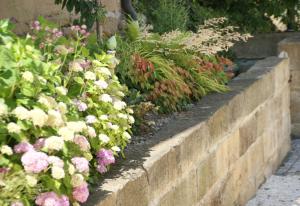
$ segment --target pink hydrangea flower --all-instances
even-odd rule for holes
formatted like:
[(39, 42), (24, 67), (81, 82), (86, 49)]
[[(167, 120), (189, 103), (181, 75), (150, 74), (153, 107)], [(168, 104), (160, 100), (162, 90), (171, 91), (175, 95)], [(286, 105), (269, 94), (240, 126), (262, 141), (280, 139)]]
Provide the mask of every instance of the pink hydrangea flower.
[(45, 153), (41, 152), (31, 151), (29, 151), (24, 154), (23, 155), (21, 159), (22, 165), (23, 165), (26, 172), (33, 173), (39, 173), (47, 168), (49, 164), (48, 161), (48, 157)]
[(86, 202), (89, 196), (89, 192), (87, 183), (83, 183), (83, 184), (77, 187), (73, 188), (73, 190), (72, 194), (74, 199), (79, 202), (82, 203)]
[(75, 167), (78, 171), (78, 172), (82, 173), (89, 172), (89, 163), (87, 159), (82, 157), (75, 157), (71, 159), (71, 161), (75, 166)]
[(97, 154), (98, 159), (98, 163), (101, 165), (107, 166), (111, 164), (115, 163), (115, 158), (112, 151), (111, 150), (101, 149)]
[(55, 206), (68, 206), (70, 205), (68, 197), (65, 196), (59, 197), (56, 193), (52, 192), (45, 192), (47, 193), (43, 193), (38, 196), (35, 201), (36, 205), (41, 206), (50, 206), (48, 205)]
[(103, 165), (102, 166), (101, 164), (97, 166), (97, 171), (102, 174), (107, 172), (107, 168)]
[(41, 138), (37, 140), (33, 146), (36, 150), (39, 150), (43, 148), (45, 144), (45, 139), (43, 138)]
[(115, 163), (115, 157), (113, 156), (113, 152), (110, 150), (102, 149), (97, 153), (98, 163), (99, 165), (97, 167), (97, 171), (101, 173), (103, 173), (107, 172), (107, 168), (106, 167), (111, 164)]
[(80, 150), (86, 151), (90, 149), (90, 145), (86, 137), (81, 135), (76, 135), (73, 141), (74, 141), (75, 144), (80, 145), (78, 146), (82, 149)]
[(14, 146), (14, 152), (19, 154), (21, 153), (25, 153), (29, 151), (33, 151), (34, 149), (34, 148), (30, 143), (26, 142), (22, 142)]

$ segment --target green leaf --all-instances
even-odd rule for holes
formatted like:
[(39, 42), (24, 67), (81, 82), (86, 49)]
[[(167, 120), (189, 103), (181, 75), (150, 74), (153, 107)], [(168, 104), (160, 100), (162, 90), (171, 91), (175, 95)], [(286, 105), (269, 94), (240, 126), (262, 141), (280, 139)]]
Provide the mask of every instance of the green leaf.
[(80, 77), (76, 77), (75, 76), (74, 81), (82, 85), (83, 83), (84, 85), (84, 80)]

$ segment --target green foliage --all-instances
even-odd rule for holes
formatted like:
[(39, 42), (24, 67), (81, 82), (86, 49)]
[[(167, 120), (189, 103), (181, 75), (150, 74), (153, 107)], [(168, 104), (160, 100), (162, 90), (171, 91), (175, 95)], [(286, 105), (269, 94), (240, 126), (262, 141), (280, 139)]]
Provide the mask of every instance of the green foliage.
[[(231, 0), (222, 1), (216, 0), (172, 0), (177, 3), (175, 11), (169, 4), (169, 11), (165, 11), (164, 0), (153, 1), (141, 0), (135, 0), (134, 4), (138, 12), (145, 14), (148, 19), (148, 23), (153, 24), (155, 31), (161, 31), (160, 29), (156, 30), (155, 28), (165, 27), (166, 29), (162, 31), (169, 31), (182, 28), (181, 26), (175, 25), (171, 27), (164, 25), (164, 22), (169, 23), (172, 15), (168, 14), (179, 12), (176, 16), (182, 15), (182, 19), (188, 20), (187, 21), (187, 28), (193, 31), (197, 31), (197, 26), (204, 23), (204, 21), (211, 18), (226, 17), (229, 19), (228, 25), (239, 26), (241, 32), (259, 33), (264, 32), (269, 32), (275, 30), (275, 28), (270, 17), (273, 16), (282, 18), (283, 22), (291, 26), (292, 28), (297, 29), (298, 25), (296, 19), (299, 18), (299, 14), (298, 10), (300, 5), (300, 0), (262, 0), (258, 1), (248, 0), (239, 0), (241, 1)], [(156, 17), (154, 14), (160, 15), (160, 21), (156, 21)], [(188, 17), (184, 18), (184, 13), (186, 13)], [(181, 22), (182, 25), (185, 25)]]
[(142, 11), (148, 18), (149, 23), (153, 25), (153, 31), (158, 33), (162, 33), (178, 29), (183, 31), (187, 29), (188, 15), (188, 11), (184, 0), (164, 0), (154, 1), (142, 0), (140, 1), (135, 1), (133, 2), (136, 7), (138, 7), (138, 11)]
[(61, 4), (63, 9), (67, 8), (66, 9), (70, 12), (75, 12), (75, 14), (79, 14), (80, 16), (79, 22), (76, 23), (79, 24), (84, 24), (88, 26), (88, 28), (92, 28), (92, 27), (96, 21), (100, 21), (105, 17), (106, 11), (104, 7), (97, 1), (99, 0), (88, 0), (90, 1), (84, 0), (55, 0), (55, 4)]

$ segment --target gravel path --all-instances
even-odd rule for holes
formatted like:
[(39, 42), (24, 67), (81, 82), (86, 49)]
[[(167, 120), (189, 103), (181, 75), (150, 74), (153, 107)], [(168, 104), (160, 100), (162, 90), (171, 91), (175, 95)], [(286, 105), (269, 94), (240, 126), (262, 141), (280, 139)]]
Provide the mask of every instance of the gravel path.
[(283, 164), (278, 170), (276, 174), (270, 177), (266, 182), (259, 190), (254, 198), (248, 202), (247, 206), (300, 206), (300, 138), (292, 141), (292, 150), (289, 154), (286, 160)]

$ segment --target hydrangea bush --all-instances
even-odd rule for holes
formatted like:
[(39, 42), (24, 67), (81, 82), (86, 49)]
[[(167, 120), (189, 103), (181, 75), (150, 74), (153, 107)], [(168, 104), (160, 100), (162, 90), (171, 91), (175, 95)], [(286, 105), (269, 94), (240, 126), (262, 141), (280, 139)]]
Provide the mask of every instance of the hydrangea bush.
[(134, 112), (122, 100), (127, 89), (121, 85), (114, 73), (114, 68), (118, 62), (113, 53), (90, 54), (87, 41), (89, 34), (86, 30), (86, 26), (74, 26), (68, 30), (68, 38), (64, 37), (63, 32), (50, 25), (44, 25), (37, 21), (32, 24), (33, 33), (25, 38), (19, 38), (12, 33), (8, 21), (0, 21), (0, 168), (0, 205), (7, 206), (37, 205), (42, 206), (59, 206), (78, 205), (85, 202), (89, 195), (88, 185), (96, 180), (99, 175), (106, 172), (111, 164), (115, 163), (115, 157), (122, 152), (130, 138), (130, 128), (135, 119), (130, 115)]

